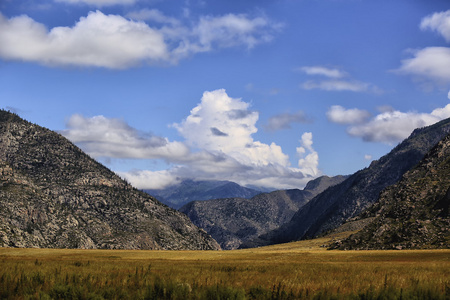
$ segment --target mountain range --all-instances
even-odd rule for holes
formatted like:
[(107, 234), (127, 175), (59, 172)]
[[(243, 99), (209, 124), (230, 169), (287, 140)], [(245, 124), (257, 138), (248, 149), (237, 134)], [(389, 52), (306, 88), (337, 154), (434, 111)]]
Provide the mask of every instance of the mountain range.
[(232, 198), (216, 199), (204, 201), (194, 201), (182, 207), (180, 211), (186, 214), (194, 224), (204, 229), (220, 244), (223, 249), (236, 249), (262, 234), (279, 227), (290, 220), (296, 211), (315, 196), (331, 186), (343, 181), (347, 177), (343, 176), (339, 176), (333, 177), (323, 176), (309, 182), (303, 190), (295, 189), (274, 191), (269, 193), (262, 193), (255, 196), (250, 199), (240, 198)]
[[(450, 119), (416, 130), (406, 139), (378, 160), (372, 162), (370, 166), (349, 176), (320, 177), (309, 182), (303, 190), (296, 189), (265, 192), (240, 186), (231, 182), (185, 180), (164, 190), (142, 191), (135, 188), (86, 154), (60, 134), (24, 120), (15, 114), (0, 109), (0, 247), (83, 248), (124, 249), (171, 249), (212, 250), (254, 247), (315, 237), (332, 232), (355, 231), (353, 235), (329, 245), (331, 249), (401, 249), (450, 248), (449, 218), (450, 190)], [(182, 207), (178, 211), (160, 202), (148, 194), (153, 192), (174, 207)]]
[(79, 248), (133, 249), (221, 249), (216, 241), (203, 230), (197, 227), (183, 214), (166, 206), (147, 194), (134, 188), (111, 171), (84, 153), (72, 143), (59, 134), (21, 119), (18, 115), (2, 110), (0, 114), (0, 247)]

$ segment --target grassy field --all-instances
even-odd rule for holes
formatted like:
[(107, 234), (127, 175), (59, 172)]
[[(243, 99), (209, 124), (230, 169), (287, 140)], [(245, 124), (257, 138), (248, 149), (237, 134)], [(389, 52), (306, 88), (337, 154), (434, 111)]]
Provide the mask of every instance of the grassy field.
[(390, 251), (328, 251), (320, 247), (327, 240), (319, 239), (253, 249), (226, 251), (146, 251), (90, 250), (27, 249), (0, 248), (0, 299), (6, 299), (286, 299), (450, 299), (450, 250)]

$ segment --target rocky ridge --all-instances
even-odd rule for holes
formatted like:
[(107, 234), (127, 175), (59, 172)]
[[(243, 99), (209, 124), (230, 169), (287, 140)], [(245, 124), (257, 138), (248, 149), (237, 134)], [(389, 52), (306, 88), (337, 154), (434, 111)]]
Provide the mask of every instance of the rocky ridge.
[(6, 111), (0, 111), (0, 246), (9, 247), (74, 248), (135, 249), (220, 249), (219, 245), (203, 230), (197, 227), (183, 214), (162, 204), (149, 195), (134, 188), (111, 171), (91, 158), (69, 141), (57, 133), (26, 121), (16, 115)]
[(336, 242), (331, 248), (336, 249), (412, 249), (435, 248), (450, 248), (450, 134), (432, 149), (416, 167), (406, 173), (398, 183), (387, 188), (381, 193), (379, 201), (349, 223), (371, 220), (369, 224), (362, 229), (345, 240)]
[(278, 229), (262, 235), (253, 241), (255, 245), (259, 246), (286, 242), (314, 237), (332, 230), (338, 227), (348, 220), (357, 216), (377, 201), (381, 191), (385, 188), (398, 182), (406, 172), (417, 164), (431, 148), (450, 132), (450, 119), (446, 119), (433, 125), (415, 130), (412, 134), (389, 153), (378, 160), (372, 162), (370, 166), (353, 174), (341, 183), (331, 187), (318, 195), (297, 211), (289, 222), (283, 225)]

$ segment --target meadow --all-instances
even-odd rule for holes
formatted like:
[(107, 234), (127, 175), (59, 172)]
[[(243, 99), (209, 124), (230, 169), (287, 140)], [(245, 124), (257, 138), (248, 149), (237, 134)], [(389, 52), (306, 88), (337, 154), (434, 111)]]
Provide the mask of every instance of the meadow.
[(319, 246), (326, 241), (317, 239), (254, 249), (223, 251), (153, 251), (32, 249), (0, 248), (0, 299), (6, 299), (450, 299), (450, 250), (362, 251), (329, 251)]

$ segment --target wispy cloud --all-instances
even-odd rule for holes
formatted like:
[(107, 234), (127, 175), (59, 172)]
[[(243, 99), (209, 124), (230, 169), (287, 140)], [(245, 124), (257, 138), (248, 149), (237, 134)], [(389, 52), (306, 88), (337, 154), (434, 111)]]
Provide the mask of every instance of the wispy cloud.
[(271, 131), (275, 131), (285, 129), (290, 129), (292, 124), (295, 123), (307, 123), (311, 121), (309, 119), (303, 111), (298, 111), (294, 113), (283, 113), (270, 117), (266, 125), (264, 126), (266, 130)]
[(59, 2), (71, 4), (86, 4), (98, 7), (108, 6), (115, 5), (129, 5), (134, 4), (139, 1), (137, 0), (55, 0), (55, 2)]
[[(55, 27), (49, 30), (42, 24), (25, 15), (8, 19), (0, 14), (0, 57), (9, 60), (18, 60), (38, 63), (51, 66), (82, 66), (101, 67), (115, 69), (123, 69), (142, 64), (173, 64), (182, 59), (197, 53), (206, 52), (229, 47), (243, 47), (250, 49), (262, 43), (271, 42), (280, 25), (263, 16), (251, 17), (241, 14), (231, 14), (220, 16), (203, 16), (197, 21), (184, 26), (174, 18), (166, 16), (158, 10), (146, 10), (129, 13), (135, 20), (127, 19), (119, 15), (106, 15), (99, 11), (91, 12), (85, 17), (81, 17), (73, 27)], [(143, 19), (162, 24), (151, 26), (141, 20)]]
[(335, 68), (331, 68), (320, 66), (306, 66), (299, 69), (305, 73), (310, 76), (321, 76), (326, 78), (324, 79), (320, 79), (308, 80), (302, 83), (300, 87), (306, 90), (318, 89), (326, 91), (340, 91), (363, 92), (369, 92), (380, 93), (383, 91), (376, 86), (372, 84), (363, 82), (349, 78), (350, 77), (348, 73), (342, 70)]
[(319, 75), (331, 78), (340, 78), (344, 77), (348, 75), (347, 73), (339, 69), (335, 68), (329, 68), (321, 66), (305, 66), (298, 69), (309, 75)]
[[(408, 137), (414, 129), (434, 124), (439, 121), (450, 117), (450, 103), (442, 108), (437, 108), (430, 113), (404, 112), (396, 110), (388, 110), (377, 115), (369, 120), (367, 112), (356, 109), (351, 109), (347, 110), (339, 106), (333, 106), (328, 112), (329, 120), (341, 124), (346, 124), (350, 125), (347, 129), (348, 134), (352, 136), (359, 137), (368, 142), (379, 142), (391, 145), (398, 143)], [(351, 115), (355, 116), (354, 120), (359, 122), (343, 122), (341, 117), (346, 115), (351, 119)], [(359, 118), (360, 113), (365, 118)]]
[(276, 143), (266, 144), (253, 139), (253, 134), (257, 132), (256, 123), (259, 116), (257, 112), (250, 109), (250, 105), (238, 98), (232, 98), (222, 89), (204, 93), (199, 104), (191, 110), (190, 114), (182, 122), (171, 125), (182, 135), (183, 141), (170, 141), (166, 138), (139, 131), (131, 127), (122, 120), (97, 116), (89, 118), (78, 115), (71, 116), (66, 125), (67, 129), (61, 132), (65, 136), (71, 140), (92, 156), (100, 158), (164, 159), (170, 166), (164, 171), (134, 170), (119, 173), (139, 188), (158, 188), (183, 178), (230, 180), (246, 185), (250, 184), (278, 188), (303, 187), (308, 180), (320, 174), (318, 167), (318, 154), (312, 147), (312, 133), (303, 134), (297, 153), (299, 157), (298, 167), (291, 167), (289, 157)]

